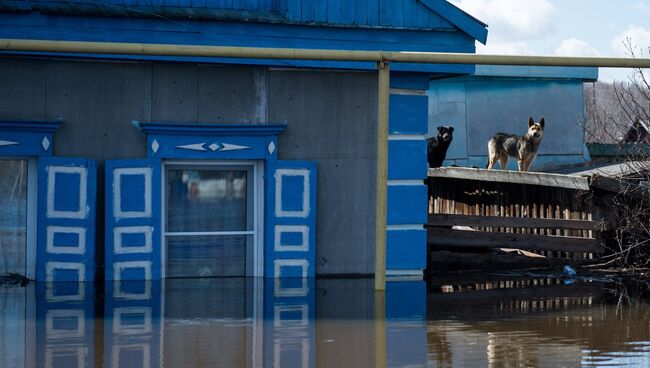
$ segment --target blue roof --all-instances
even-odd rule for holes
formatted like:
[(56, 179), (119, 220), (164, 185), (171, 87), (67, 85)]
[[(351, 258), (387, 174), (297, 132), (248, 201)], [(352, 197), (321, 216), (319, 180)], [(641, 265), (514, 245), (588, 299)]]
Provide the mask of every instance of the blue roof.
[(482, 43), (486, 43), (488, 26), (445, 0), (405, 0), (395, 1), (373, 0), (137, 0), (19, 0), (0, 2), (0, 12), (38, 12), (46, 14), (61, 14), (91, 16), (109, 16), (179, 19), (236, 21), (267, 23), (278, 23), (316, 26), (370, 28), (441, 31), (458, 29)]

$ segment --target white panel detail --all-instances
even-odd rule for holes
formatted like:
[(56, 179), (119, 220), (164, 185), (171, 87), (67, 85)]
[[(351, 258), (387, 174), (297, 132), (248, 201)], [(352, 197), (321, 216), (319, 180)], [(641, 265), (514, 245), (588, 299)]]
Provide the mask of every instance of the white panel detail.
[[(117, 368), (125, 366), (127, 364), (134, 364), (134, 366), (138, 366), (143, 368), (147, 368), (151, 367), (150, 350), (150, 345), (147, 343), (141, 343), (139, 344), (113, 344), (112, 352), (111, 357), (112, 365), (111, 363), (112, 368)], [(120, 362), (121, 350), (135, 350), (142, 351), (143, 360), (140, 365), (136, 362), (126, 362), (122, 363)]]
[[(53, 339), (78, 338), (83, 338), (85, 334), (85, 315), (84, 310), (74, 309), (75, 310), (61, 309), (53, 309), (46, 312), (46, 337), (48, 340)], [(59, 329), (55, 328), (55, 319), (76, 319), (76, 329)]]
[[(113, 188), (113, 215), (116, 219), (127, 218), (147, 218), (151, 217), (152, 209), (152, 169), (147, 167), (142, 167), (140, 168), (116, 168), (113, 173), (114, 177)], [(121, 187), (121, 179), (122, 175), (144, 175), (144, 201), (145, 207), (143, 211), (123, 211), (121, 207), (121, 200), (122, 196)]]
[[(302, 304), (300, 305), (278, 305), (274, 306), (274, 317), (273, 322), (275, 328), (286, 328), (307, 327), (309, 323), (309, 306), (306, 304)], [(293, 313), (296, 312), (300, 312), (300, 319), (293, 319), (289, 320), (285, 319), (282, 319), (282, 313)]]
[(425, 186), (423, 179), (398, 179), (394, 180), (388, 180), (387, 183), (388, 186)]
[(309, 339), (305, 338), (295, 339), (297, 338), (289, 338), (287, 339), (284, 338), (280, 339), (274, 339), (274, 345), (273, 368), (280, 368), (287, 365), (288, 363), (283, 364), (281, 357), (281, 352), (295, 349), (288, 349), (295, 346), (300, 346), (301, 356), (301, 367), (309, 367), (309, 356), (310, 348)]
[(157, 152), (160, 146), (156, 139), (155, 138), (151, 145), (151, 148), (155, 155)]
[[(47, 167), (48, 174), (47, 187), (47, 218), (60, 218), (83, 219), (87, 217), (87, 168), (83, 167), (51, 166)], [(55, 197), (56, 177), (58, 173), (65, 174), (77, 174), (79, 177), (79, 196), (78, 211), (59, 211), (54, 208)]]
[(268, 146), (267, 148), (270, 155), (273, 155), (274, 151), (275, 153), (276, 146), (274, 142), (272, 141), (271, 141)]
[[(128, 226), (126, 227), (114, 227), (113, 231), (114, 241), (114, 254), (120, 254), (145, 253), (151, 253), (152, 251), (153, 227), (149, 226)], [(143, 246), (123, 246), (122, 241), (122, 234), (145, 234), (145, 242)]]
[[(305, 251), (305, 252), (309, 250), (309, 227), (306, 225), (275, 225), (274, 230), (274, 250), (277, 251)], [(301, 233), (302, 243), (297, 245), (292, 245), (282, 244), (282, 233)]]
[(410, 134), (405, 134), (401, 135), (397, 134), (390, 134), (388, 138), (389, 141), (418, 141), (425, 140), (426, 136), (424, 135)]
[[(128, 300), (151, 300), (151, 280), (140, 280), (130, 281), (114, 280), (113, 298), (117, 299)], [(133, 282), (140, 282), (144, 283), (144, 291), (141, 293), (127, 293), (122, 291), (121, 286), (124, 281), (124, 283)]]
[(207, 143), (204, 142), (203, 143), (199, 143), (184, 145), (177, 146), (177, 148), (182, 149), (198, 151), (206, 151), (206, 148), (203, 146)]
[[(86, 248), (86, 229), (82, 227), (49, 226), (47, 226), (46, 237), (46, 252), (53, 254), (70, 254), (81, 255), (85, 254)], [(77, 234), (79, 240), (77, 245), (54, 245), (54, 234), (59, 233)]]
[(221, 151), (225, 151), (240, 150), (249, 149), (252, 147), (246, 146), (238, 145), (226, 143), (221, 143), (222, 146)]
[(83, 301), (85, 298), (85, 283), (81, 282), (77, 283), (78, 289), (77, 294), (71, 295), (54, 295), (54, 290), (55, 286), (53, 282), (53, 274), (55, 269), (70, 269), (78, 271), (80, 281), (85, 281), (85, 265), (81, 263), (59, 262), (46, 262), (46, 300), (49, 302), (78, 301)]
[(216, 143), (212, 143), (208, 148), (214, 152), (215, 151), (219, 149), (220, 147), (220, 145)]
[[(310, 213), (310, 205), (309, 201), (310, 197), (310, 170), (306, 169), (277, 169), (275, 173), (275, 217), (288, 217), (307, 218)], [(303, 187), (302, 198), (303, 202), (302, 211), (285, 211), (282, 207), (282, 200), (283, 178), (286, 176), (296, 176), (303, 177)]]
[(45, 151), (49, 151), (48, 150), (50, 146), (50, 142), (51, 143), (47, 137), (45, 136), (42, 140), (42, 146)]
[[(274, 285), (274, 297), (298, 297), (307, 296), (309, 291), (307, 283), (307, 273), (309, 262), (305, 259), (278, 259), (274, 261), (274, 276), (275, 280)], [(301, 277), (302, 283), (300, 288), (282, 288), (281, 269), (283, 267), (301, 267)]]
[(424, 230), (424, 225), (422, 224), (402, 224), (400, 225), (387, 225), (387, 230), (390, 231), (398, 231), (417, 230)]
[[(147, 334), (151, 333), (152, 329), (151, 307), (123, 307), (121, 308), (115, 308), (113, 318), (113, 333), (123, 335)], [(129, 314), (137, 314), (143, 316), (143, 324), (139, 325), (133, 324), (123, 324), (122, 321), (123, 317)]]
[(51, 282), (55, 281), (53, 278), (55, 270), (59, 269), (74, 270), (78, 272), (78, 280), (80, 283), (85, 281), (85, 266), (83, 263), (71, 262), (52, 262), (48, 261), (46, 264), (46, 281)]
[(5, 146), (18, 145), (19, 143), (19, 142), (4, 140), (0, 140), (0, 146)]
[(78, 346), (54, 345), (52, 346), (47, 346), (45, 353), (45, 367), (48, 368), (55, 367), (54, 362), (54, 357), (67, 357), (72, 356), (76, 357), (76, 367), (85, 367), (86, 357), (86, 348), (83, 346)]

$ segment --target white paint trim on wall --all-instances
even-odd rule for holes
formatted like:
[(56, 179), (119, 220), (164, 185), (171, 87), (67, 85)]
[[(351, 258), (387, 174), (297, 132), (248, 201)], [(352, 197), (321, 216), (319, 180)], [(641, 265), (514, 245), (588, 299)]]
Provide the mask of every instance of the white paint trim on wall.
[[(274, 297), (290, 297), (307, 296), (309, 291), (307, 283), (307, 272), (309, 264), (308, 260), (304, 259), (276, 259), (274, 262), (274, 276), (275, 280), (274, 285)], [(302, 284), (300, 288), (282, 288), (281, 269), (283, 267), (302, 267), (301, 276)]]
[(135, 350), (135, 347), (142, 351), (143, 360), (140, 366), (144, 368), (151, 367), (150, 347), (150, 343), (124, 344), (118, 344), (112, 344), (111, 362), (111, 368), (118, 368), (122, 366), (120, 363), (121, 350), (127, 350), (125, 349)]
[(426, 140), (426, 135), (410, 134), (390, 134), (388, 138), (389, 141), (421, 141)]
[[(302, 304), (298, 305), (274, 305), (274, 315), (273, 322), (274, 328), (286, 328), (307, 327), (309, 323), (308, 324), (309, 314), (309, 306), (306, 304)], [(300, 312), (300, 319), (283, 320), (281, 317), (283, 313), (291, 313), (294, 312)]]
[(393, 276), (397, 277), (404, 276), (417, 276), (421, 277), (423, 275), (423, 271), (418, 269), (414, 270), (390, 270), (390, 269), (385, 272), (387, 272), (387, 276)]
[(388, 180), (387, 182), (388, 186), (425, 186), (424, 181), (424, 179), (400, 179), (398, 180)]
[[(79, 219), (85, 219), (87, 216), (87, 167), (79, 167), (57, 166), (52, 165), (47, 167), (47, 186), (47, 218), (54, 218)], [(57, 173), (68, 174), (75, 174), (79, 175), (79, 196), (78, 211), (59, 211), (54, 208), (55, 199), (56, 175)]]
[[(144, 282), (145, 289), (143, 293), (138, 294), (130, 293), (126, 293), (122, 292), (121, 287), (122, 280), (114, 280), (113, 298), (117, 299), (128, 300), (151, 300), (151, 280), (136, 280), (133, 282)], [(125, 280), (124, 282), (130, 282)]]
[[(45, 331), (47, 339), (84, 338), (85, 334), (85, 311), (80, 309), (53, 309), (46, 312), (46, 329)], [(54, 329), (54, 320), (58, 318), (75, 318), (77, 321), (77, 327), (75, 330), (61, 329)]]
[[(296, 218), (305, 218), (309, 217), (310, 211), (310, 205), (309, 201), (310, 197), (310, 169), (287, 169), (281, 168), (276, 170), (274, 175), (275, 179), (275, 216), (279, 218), (295, 217)], [(303, 194), (302, 192), (303, 205), (301, 211), (285, 211), (282, 207), (282, 201), (283, 177), (287, 176), (303, 176)]]
[[(113, 333), (121, 335), (130, 335), (147, 334), (152, 332), (152, 314), (151, 307), (123, 307), (119, 308), (115, 308), (113, 312)], [(128, 325), (122, 324), (122, 317), (126, 314), (142, 314), (143, 316), (144, 324), (140, 325)]]
[[(152, 261), (120, 261), (118, 262), (114, 262), (113, 266), (114, 272), (114, 281), (121, 281), (121, 272), (129, 268), (143, 268), (145, 273), (145, 280), (151, 280), (151, 269)], [(126, 295), (131, 295), (130, 293)]]
[(400, 225), (387, 225), (387, 231), (403, 231), (420, 230), (424, 230), (423, 224), (402, 224)]
[[(147, 167), (145, 168), (139, 167), (137, 168), (116, 168), (113, 172), (113, 215), (116, 220), (124, 218), (150, 218), (152, 215), (152, 168)], [(121, 179), (122, 175), (140, 175), (144, 176), (144, 201), (145, 207), (143, 211), (122, 211), (121, 204)]]
[(83, 346), (76, 346), (56, 345), (52, 346), (47, 344), (45, 351), (45, 367), (54, 367), (54, 354), (60, 355), (60, 351), (67, 352), (74, 352), (77, 359), (77, 367), (85, 367), (86, 357), (86, 348)]
[(46, 264), (46, 282), (54, 282), (53, 277), (55, 269), (62, 269), (73, 270), (77, 271), (79, 276), (78, 281), (82, 284), (85, 280), (85, 264), (78, 262), (61, 262), (48, 261)]
[[(151, 253), (153, 250), (153, 226), (116, 226), (113, 230), (114, 249), (113, 250), (115, 254)], [(126, 247), (122, 245), (122, 234), (145, 234), (145, 244), (141, 246), (128, 246)]]
[[(282, 252), (285, 251), (296, 251), (307, 252), (309, 249), (309, 226), (305, 225), (274, 225), (274, 251)], [(298, 245), (292, 245), (282, 244), (282, 233), (301, 233), (302, 239), (302, 243)]]
[[(82, 227), (52, 226), (46, 226), (46, 252), (52, 254), (65, 254), (84, 255), (86, 251), (86, 228)], [(54, 245), (54, 234), (59, 233), (78, 234), (78, 245), (68, 245), (58, 246)]]

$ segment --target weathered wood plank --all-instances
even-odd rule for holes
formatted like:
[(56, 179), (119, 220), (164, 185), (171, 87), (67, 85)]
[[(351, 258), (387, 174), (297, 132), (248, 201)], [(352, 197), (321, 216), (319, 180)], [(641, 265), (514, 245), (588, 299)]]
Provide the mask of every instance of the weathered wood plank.
[(477, 231), (467, 231), (439, 228), (428, 228), (428, 243), (434, 245), (461, 247), (509, 248), (538, 251), (546, 250), (568, 252), (604, 253), (604, 249), (599, 240), (595, 239), (569, 237), (551, 236), (546, 236), (530, 234), (518, 234)]
[(576, 176), (534, 172), (522, 172), (506, 170), (490, 170), (473, 168), (453, 167), (430, 168), (428, 174), (429, 178), (448, 178), (508, 183), (519, 184), (535, 185), (578, 190), (589, 190), (589, 183), (587, 178)]
[(429, 214), (428, 219), (428, 226), (452, 226), (456, 225), (473, 226), (510, 227), (523, 228), (569, 229), (588, 230), (593, 230), (602, 231), (606, 228), (605, 224), (597, 221), (577, 220), (549, 218), (533, 218), (511, 217), (489, 216), (467, 215)]

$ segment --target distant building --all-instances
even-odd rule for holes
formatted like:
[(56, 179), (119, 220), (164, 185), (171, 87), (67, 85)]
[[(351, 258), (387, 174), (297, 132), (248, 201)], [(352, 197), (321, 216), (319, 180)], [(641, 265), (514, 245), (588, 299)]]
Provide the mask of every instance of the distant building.
[(626, 143), (650, 143), (650, 130), (649, 126), (647, 122), (641, 119), (637, 119), (634, 123), (629, 129), (626, 133), (623, 142)]

